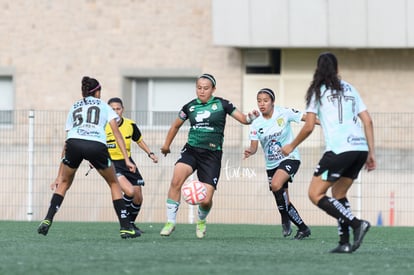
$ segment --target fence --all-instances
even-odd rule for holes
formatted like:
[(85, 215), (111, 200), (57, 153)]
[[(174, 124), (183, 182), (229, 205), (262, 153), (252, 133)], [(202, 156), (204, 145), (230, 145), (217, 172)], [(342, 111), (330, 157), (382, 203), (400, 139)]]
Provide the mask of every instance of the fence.
[[(22, 110), (13, 112), (13, 125), (0, 125), (0, 161), (1, 181), (0, 198), (1, 220), (41, 220), (46, 213), (52, 193), (50, 185), (56, 177), (65, 136), (64, 127), (67, 112)], [(373, 117), (375, 127), (377, 170), (370, 173), (363, 171), (351, 190), (349, 198), (355, 214), (363, 217), (378, 225), (414, 226), (414, 208), (411, 202), (414, 198), (414, 188), (412, 184), (414, 159), (413, 148), (414, 135), (412, 124), (414, 113), (374, 113)], [(276, 224), (281, 222), (273, 197), (268, 189), (262, 151), (247, 160), (242, 160), (242, 153), (248, 142), (248, 126), (241, 125), (228, 116), (228, 122), (226, 127), (221, 176), (214, 199), (214, 206), (209, 216), (209, 223), (231, 223)], [(187, 137), (187, 126), (183, 126), (176, 137), (171, 148), (172, 153), (166, 157), (159, 155), (160, 150), (169, 126), (146, 127), (141, 128), (145, 141), (158, 156), (160, 160), (158, 164), (153, 164), (144, 152), (134, 145), (132, 154), (146, 182), (143, 188), (144, 201), (138, 222), (164, 222), (166, 218), (165, 202), (174, 164)], [(89, 165), (84, 161), (81, 166), (58, 214), (55, 219), (71, 221), (116, 221), (109, 189), (101, 177), (93, 170), (85, 177)], [(332, 225), (336, 223), (311, 203), (307, 196), (307, 189), (313, 170), (323, 151), (323, 143), (320, 130), (317, 131), (299, 147), (302, 158), (302, 164), (294, 182), (289, 189), (291, 199), (307, 223), (313, 225)], [(196, 213), (196, 208), (182, 203), (178, 215), (178, 223), (192, 222)], [(146, 114), (135, 113), (130, 115), (138, 119)], [(295, 125), (295, 131), (299, 130), (301, 125)]]

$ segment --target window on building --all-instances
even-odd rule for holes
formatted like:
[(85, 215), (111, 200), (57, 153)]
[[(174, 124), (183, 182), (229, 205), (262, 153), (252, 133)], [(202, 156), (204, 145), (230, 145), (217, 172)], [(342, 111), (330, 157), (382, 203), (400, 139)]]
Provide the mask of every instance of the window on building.
[(13, 104), (14, 106), (13, 99), (13, 80), (11, 76), (1, 76), (0, 74), (0, 99), (1, 97), (0, 104), (0, 126), (11, 125), (13, 122)]
[(196, 97), (196, 78), (167, 78), (130, 78), (126, 81), (126, 85), (124, 89), (124, 103), (126, 110), (126, 115), (137, 121), (138, 124), (144, 126), (169, 126), (177, 116), (181, 107), (192, 99)]
[(244, 51), (244, 58), (245, 68), (246, 74), (280, 74), (281, 66), (281, 51), (278, 49), (248, 49)]

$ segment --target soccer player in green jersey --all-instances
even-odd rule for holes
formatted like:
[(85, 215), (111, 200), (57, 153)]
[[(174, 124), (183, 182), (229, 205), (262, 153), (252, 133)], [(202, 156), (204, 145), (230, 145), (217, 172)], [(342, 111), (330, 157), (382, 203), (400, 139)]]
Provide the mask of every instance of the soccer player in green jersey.
[(203, 74), (197, 79), (196, 86), (196, 93), (197, 97), (183, 106), (168, 132), (165, 142), (161, 149), (161, 153), (165, 156), (170, 152), (170, 146), (178, 131), (185, 121), (189, 119), (190, 125), (187, 142), (182, 149), (181, 154), (175, 165), (166, 203), (167, 213), (167, 222), (160, 232), (160, 236), (168, 236), (174, 231), (176, 223), (176, 216), (179, 208), (181, 196), (181, 188), (186, 179), (196, 170), (199, 181), (205, 183), (207, 188), (207, 197), (202, 201), (198, 207), (198, 219), (196, 227), (196, 237), (203, 238), (206, 233), (206, 219), (212, 207), (212, 199), (217, 186), (220, 174), (222, 155), (222, 148), (227, 114), (231, 116), (242, 124), (250, 124), (253, 120), (259, 116), (259, 112), (255, 110), (245, 115), (235, 107), (232, 103), (225, 99), (213, 96), (216, 89), (216, 80), (211, 74)]

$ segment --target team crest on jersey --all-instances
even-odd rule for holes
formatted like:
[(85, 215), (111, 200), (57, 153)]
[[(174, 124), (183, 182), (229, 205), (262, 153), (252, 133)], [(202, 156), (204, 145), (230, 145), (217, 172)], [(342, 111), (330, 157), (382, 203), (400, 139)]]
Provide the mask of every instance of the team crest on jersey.
[(284, 121), (284, 119), (282, 118), (278, 118), (277, 121), (278, 126), (281, 127), (285, 124)]
[(215, 111), (216, 109), (217, 111), (217, 107), (218, 108), (216, 103), (214, 103), (211, 108), (211, 109)]

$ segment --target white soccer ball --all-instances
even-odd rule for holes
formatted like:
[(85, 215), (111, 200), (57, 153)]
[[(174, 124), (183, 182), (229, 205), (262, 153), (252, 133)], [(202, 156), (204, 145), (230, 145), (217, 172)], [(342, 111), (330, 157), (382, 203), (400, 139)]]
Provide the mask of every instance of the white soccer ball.
[(197, 205), (199, 204), (206, 198), (207, 194), (207, 189), (204, 183), (201, 182), (197, 180), (190, 180), (192, 181), (188, 181), (182, 186), (181, 191), (183, 199), (189, 204), (192, 205)]

